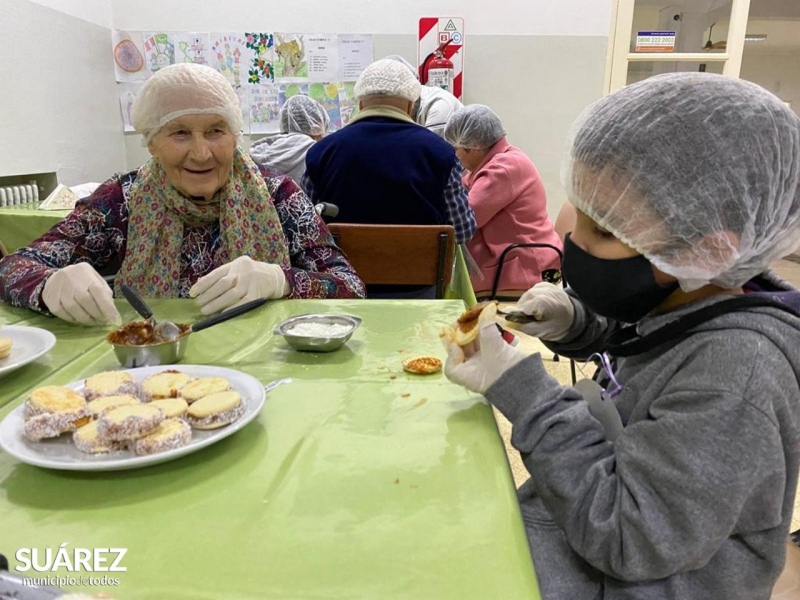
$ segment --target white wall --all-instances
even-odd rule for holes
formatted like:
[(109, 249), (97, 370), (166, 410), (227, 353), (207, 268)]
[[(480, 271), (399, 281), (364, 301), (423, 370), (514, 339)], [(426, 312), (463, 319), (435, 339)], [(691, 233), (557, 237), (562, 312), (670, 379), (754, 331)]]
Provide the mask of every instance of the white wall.
[[(582, 108), (602, 95), (607, 38), (611, 21), (611, 0), (496, 0), (490, 3), (474, 0), (309, 0), (291, 3), (265, 3), (252, 0), (227, 0), (222, 10), (217, 2), (196, 1), (188, 11), (186, 2), (175, 0), (112, 0), (114, 28), (133, 30), (231, 31), (263, 28), (270, 31), (352, 33), (373, 34), (376, 59), (395, 52), (414, 62), (417, 55), (416, 34), (420, 16), (460, 16), (465, 18), (464, 102), (490, 104), (504, 121), (511, 143), (523, 149), (536, 162), (548, 193), (548, 211), (554, 219), (565, 198), (558, 178), (568, 128)], [(138, 135), (125, 135), (129, 168), (135, 168), (149, 157)]]
[(110, 0), (31, 0), (32, 2), (55, 9), (64, 13), (110, 29), (112, 25), (112, 6)]
[(3, 92), (0, 115), (0, 176), (48, 172), (56, 172), (60, 181), (70, 185), (91, 180), (100, 181), (125, 167), (126, 159), (120, 111), (110, 53), (110, 29), (28, 0), (0, 0), (0, 37), (3, 41), (4, 52), (0, 58), (0, 80)]

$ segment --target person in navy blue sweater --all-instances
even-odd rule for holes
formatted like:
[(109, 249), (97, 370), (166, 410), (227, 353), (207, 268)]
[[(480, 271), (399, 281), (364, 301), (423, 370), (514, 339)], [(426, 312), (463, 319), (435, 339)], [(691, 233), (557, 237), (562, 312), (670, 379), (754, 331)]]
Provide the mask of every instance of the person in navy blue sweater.
[(476, 231), (476, 220), (468, 202), (468, 194), (462, 183), (462, 167), (452, 146), (430, 131), (414, 122), (410, 115), (414, 102), (419, 98), (420, 84), (404, 66), (393, 60), (383, 59), (373, 63), (365, 69), (354, 87), (360, 111), (346, 127), (316, 143), (307, 153), (303, 186), (313, 203), (327, 202), (339, 206), (338, 216), (329, 220), (335, 222), (382, 224), (453, 224), (458, 244), (467, 242)]

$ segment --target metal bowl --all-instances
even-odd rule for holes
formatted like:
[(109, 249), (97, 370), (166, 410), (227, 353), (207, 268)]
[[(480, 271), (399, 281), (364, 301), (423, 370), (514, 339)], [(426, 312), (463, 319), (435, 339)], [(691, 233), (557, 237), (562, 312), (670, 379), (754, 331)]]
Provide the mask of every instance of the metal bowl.
[[(175, 363), (181, 360), (184, 356), (191, 330), (189, 326), (184, 324), (178, 324), (184, 332), (175, 340), (144, 344), (126, 343), (121, 340), (119, 333), (124, 327), (109, 334), (106, 339), (112, 347), (119, 362), (124, 368), (133, 368), (147, 366), (155, 366)], [(133, 325), (144, 322), (135, 322), (127, 325)]]
[[(273, 333), (282, 336), (290, 346), (299, 351), (322, 352), (328, 352), (338, 349), (348, 341), (361, 323), (361, 319), (355, 316), (335, 314), (307, 314), (303, 315), (297, 315), (286, 319), (277, 325)], [(326, 325), (333, 324), (349, 326), (348, 332), (335, 336), (318, 337), (294, 334), (290, 331), (300, 323), (312, 323)]]

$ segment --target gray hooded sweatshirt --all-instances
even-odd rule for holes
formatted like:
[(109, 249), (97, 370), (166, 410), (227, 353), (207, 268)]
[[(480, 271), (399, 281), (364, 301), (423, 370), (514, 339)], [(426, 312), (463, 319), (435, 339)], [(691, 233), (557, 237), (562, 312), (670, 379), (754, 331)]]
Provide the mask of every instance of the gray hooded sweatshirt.
[[(538, 355), (527, 358), (504, 374), (485, 395), (513, 424), (511, 443), (518, 449), (532, 477), (518, 490), (520, 503), (543, 600), (766, 600), (784, 565), (786, 543), (794, 502), (800, 457), (800, 319), (777, 308), (757, 307), (723, 315), (696, 327), (688, 337), (642, 354), (617, 361), (616, 376), (624, 388), (614, 400), (626, 429), (612, 443), (575, 388), (562, 386), (547, 374)], [(564, 342), (547, 345), (562, 354), (590, 346), (603, 336), (608, 324), (575, 301), (576, 319)], [(716, 297), (668, 314), (644, 318), (637, 327), (643, 335), (685, 313), (722, 299)]]
[(249, 153), (255, 164), (266, 166), (280, 174), (288, 175), (299, 184), (305, 169), (305, 159), (307, 151), (316, 141), (305, 134), (295, 133), (287, 133), (261, 139), (251, 145)]

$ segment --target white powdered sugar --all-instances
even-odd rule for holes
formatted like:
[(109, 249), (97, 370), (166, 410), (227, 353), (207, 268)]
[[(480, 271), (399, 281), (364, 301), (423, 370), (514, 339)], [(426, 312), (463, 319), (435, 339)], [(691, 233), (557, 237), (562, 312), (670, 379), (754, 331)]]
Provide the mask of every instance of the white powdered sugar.
[(308, 337), (317, 337), (321, 338), (336, 337), (340, 337), (350, 332), (353, 326), (333, 323), (300, 322), (287, 329), (285, 333), (289, 335)]

